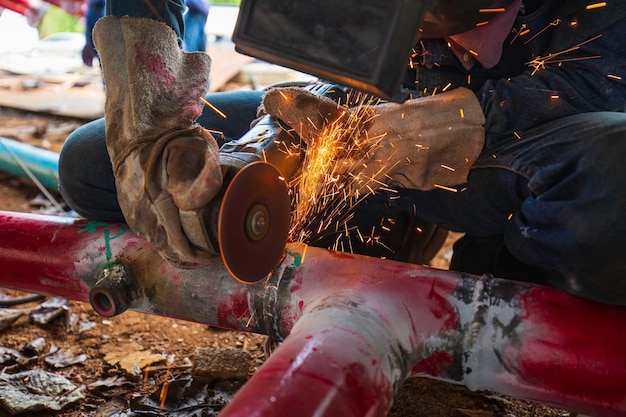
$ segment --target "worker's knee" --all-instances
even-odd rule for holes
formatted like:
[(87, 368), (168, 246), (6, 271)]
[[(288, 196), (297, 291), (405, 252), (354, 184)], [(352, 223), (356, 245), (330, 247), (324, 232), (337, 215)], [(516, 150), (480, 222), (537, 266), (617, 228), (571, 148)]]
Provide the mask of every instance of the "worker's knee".
[(626, 229), (626, 222), (622, 221), (626, 203), (626, 194), (623, 190), (626, 176), (626, 114), (618, 113), (598, 113), (597, 128), (590, 128), (588, 141), (582, 141), (582, 149), (578, 167), (588, 185), (580, 187), (582, 197), (577, 201), (581, 204), (565, 210), (562, 214), (570, 220), (566, 223), (571, 227), (573, 244), (569, 256), (578, 260), (569, 262), (575, 267), (563, 283), (564, 289), (573, 294), (597, 301), (626, 305)]
[(611, 304), (626, 306), (626, 266), (622, 263), (618, 264), (604, 265), (597, 265), (597, 270), (590, 273), (583, 273), (560, 282), (555, 283), (555, 286), (573, 295), (594, 301)]
[(105, 140), (105, 129), (104, 120), (100, 119), (80, 127), (67, 138), (61, 151), (59, 159), (59, 182), (61, 194), (68, 205), (80, 215), (87, 218), (108, 221), (124, 221), (117, 201), (114, 178)]
[(626, 114), (605, 112), (578, 115), (543, 127), (552, 134), (532, 150), (529, 166), (529, 194), (512, 218), (505, 231), (506, 244), (511, 253), (524, 263), (549, 270), (548, 280), (541, 280), (575, 295), (598, 301), (626, 305), (626, 222), (622, 221), (626, 203), (626, 194), (623, 190), (626, 169)]

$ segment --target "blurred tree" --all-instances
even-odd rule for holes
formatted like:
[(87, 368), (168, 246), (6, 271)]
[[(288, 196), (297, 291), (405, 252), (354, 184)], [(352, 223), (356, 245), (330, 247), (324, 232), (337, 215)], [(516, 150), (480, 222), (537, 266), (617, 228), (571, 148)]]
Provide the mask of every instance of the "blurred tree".
[(71, 15), (67, 13), (62, 9), (56, 6), (50, 5), (47, 10), (39, 26), (39, 35), (41, 39), (51, 34), (59, 32), (75, 32), (84, 33), (85, 29), (84, 23), (80, 17)]
[(240, 5), (241, 1), (242, 0), (211, 0), (210, 3), (210, 4), (215, 5), (231, 5), (236, 6)]

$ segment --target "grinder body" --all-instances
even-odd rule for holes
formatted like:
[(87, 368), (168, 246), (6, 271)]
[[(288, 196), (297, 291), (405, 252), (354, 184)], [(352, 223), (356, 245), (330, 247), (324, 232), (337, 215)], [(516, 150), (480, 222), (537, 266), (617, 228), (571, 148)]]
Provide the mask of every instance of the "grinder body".
[[(248, 283), (259, 281), (268, 275), (281, 261), (288, 238), (291, 215), (291, 199), (289, 195), (288, 185), (301, 168), (306, 148), (298, 136), (278, 120), (269, 115), (263, 115), (244, 136), (237, 140), (225, 143), (220, 149), (220, 162), (224, 178), (224, 184), (219, 194), (206, 206), (201, 223), (205, 236), (219, 252), (226, 267), (236, 279)], [(347, 89), (336, 85), (323, 83), (297, 85), (312, 93), (345, 103), (348, 97)]]
[[(220, 149), (220, 161), (223, 171), (236, 170), (247, 164), (257, 161), (262, 161), (273, 165), (280, 173), (288, 184), (301, 167), (304, 158), (305, 146), (295, 132), (291, 132), (289, 127), (281, 123), (281, 121), (269, 115), (263, 115), (250, 130), (239, 139), (225, 143)], [(315, 83), (298, 83), (278, 84), (271, 87), (300, 87), (313, 94), (329, 98), (340, 104), (348, 103), (349, 90), (345, 87), (329, 83), (319, 82)]]

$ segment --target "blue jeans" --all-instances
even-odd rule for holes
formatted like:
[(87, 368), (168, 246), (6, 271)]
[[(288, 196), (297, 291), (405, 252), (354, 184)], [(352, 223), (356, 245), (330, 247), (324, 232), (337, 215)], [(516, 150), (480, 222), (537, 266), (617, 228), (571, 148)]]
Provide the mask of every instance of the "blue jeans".
[(203, 52), (207, 50), (207, 37), (205, 31), (205, 27), (208, 17), (200, 13), (189, 10), (183, 15), (184, 21), (184, 27), (183, 50), (188, 52), (203, 51)]
[(523, 263), (542, 268), (544, 276), (528, 277), (529, 281), (545, 282), (574, 294), (601, 301), (626, 304), (626, 222), (622, 217), (626, 207), (626, 193), (624, 187), (626, 176), (626, 113), (598, 112), (571, 116), (538, 126), (528, 131), (520, 138), (487, 137), (485, 149), (472, 168), (467, 184), (457, 187), (461, 192), (438, 190), (426, 192), (406, 190), (402, 193), (404, 202), (427, 220), (443, 224), (454, 230), (461, 231), (473, 236), (502, 238), (509, 252)]
[[(547, 282), (570, 293), (601, 301), (626, 304), (626, 222), (621, 218), (626, 209), (626, 194), (623, 190), (626, 177), (626, 113), (598, 112), (580, 114), (550, 122), (525, 132), (523, 137), (487, 137), (485, 149), (471, 171), (467, 184), (456, 187), (463, 192), (401, 190), (399, 199), (388, 200), (392, 205), (409, 213), (417, 213), (419, 217), (474, 236), (502, 238), (512, 255), (523, 263), (538, 267), (540, 277), (529, 277), (529, 281)], [(84, 217), (110, 221), (124, 221), (117, 203), (114, 180), (105, 144), (105, 126), (102, 118), (77, 129), (67, 140), (60, 155), (59, 178), (62, 195), (71, 207)], [(225, 120), (207, 107), (198, 122), (210, 130), (222, 132), (217, 138), (221, 141), (239, 138), (246, 132), (262, 98), (262, 92), (243, 92), (211, 93), (206, 99), (228, 115)]]
[(176, 34), (181, 45), (184, 34), (184, 27), (183, 14), (185, 7), (185, 0), (162, 0), (140, 1), (114, 0), (106, 0), (105, 15), (149, 18), (166, 23)]

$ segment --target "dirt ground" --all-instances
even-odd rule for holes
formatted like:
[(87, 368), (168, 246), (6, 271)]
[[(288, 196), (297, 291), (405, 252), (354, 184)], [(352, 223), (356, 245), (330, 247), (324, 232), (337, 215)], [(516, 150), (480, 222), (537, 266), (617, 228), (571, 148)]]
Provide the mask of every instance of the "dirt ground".
[[(24, 412), (21, 416), (98, 417), (158, 415), (169, 416), (215, 416), (229, 397), (264, 361), (264, 336), (215, 329), (200, 324), (130, 312), (106, 320), (99, 316), (86, 304), (69, 301), (60, 307), (56, 318), (44, 326), (35, 322), (32, 314), (24, 314), (8, 325), (2, 326), (4, 316), (0, 314), (0, 367), (8, 374), (38, 370), (64, 377), (85, 393), (83, 398), (66, 406), (60, 411)], [(463, 387), (428, 379), (412, 378), (405, 383), (388, 417), (480, 417), (501, 416), (511, 417), (574, 416), (566, 411), (553, 409), (489, 392), (473, 392)], [(86, 121), (0, 107), (0, 137), (17, 140), (58, 152), (67, 134)], [(49, 210), (49, 205), (35, 186), (0, 172), (0, 210), (33, 212)], [(219, 375), (208, 377), (198, 370), (203, 367), (220, 368), (209, 358), (226, 354), (224, 369), (210, 369)], [(39, 306), (39, 302), (0, 309), (4, 313)], [(218, 393), (226, 393), (213, 398), (210, 405), (200, 391)], [(0, 297), (12, 297), (23, 294), (0, 288)], [(50, 359), (56, 347), (64, 353), (56, 362)], [(440, 266), (446, 263), (446, 251), (442, 251), (438, 260)], [(0, 417), (9, 415), (5, 407), (0, 407)], [(197, 382), (194, 388), (188, 388), (190, 378)], [(161, 396), (166, 387), (168, 396)]]

